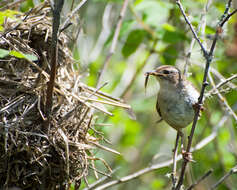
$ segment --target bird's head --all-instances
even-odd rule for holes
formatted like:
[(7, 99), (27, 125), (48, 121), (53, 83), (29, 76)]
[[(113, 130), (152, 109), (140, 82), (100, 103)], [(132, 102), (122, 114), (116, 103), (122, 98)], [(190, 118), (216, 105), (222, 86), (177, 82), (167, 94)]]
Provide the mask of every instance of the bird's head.
[(164, 65), (162, 66), (161, 66), (152, 71), (148, 72), (145, 73), (146, 77), (145, 82), (145, 88), (147, 85), (147, 83), (150, 75), (155, 76), (158, 81), (159, 81), (160, 85), (170, 84), (174, 84), (175, 85), (182, 81), (181, 73), (179, 69), (173, 66), (168, 65)]

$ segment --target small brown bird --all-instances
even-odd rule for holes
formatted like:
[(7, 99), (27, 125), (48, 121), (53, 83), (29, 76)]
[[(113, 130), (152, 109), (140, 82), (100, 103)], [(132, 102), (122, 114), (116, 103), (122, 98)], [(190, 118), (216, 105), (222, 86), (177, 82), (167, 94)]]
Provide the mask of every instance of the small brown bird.
[(153, 71), (146, 73), (145, 88), (146, 88), (149, 77), (151, 75), (155, 76), (158, 81), (160, 85), (160, 89), (158, 93), (157, 101), (156, 106), (157, 111), (161, 118), (169, 124), (173, 128), (177, 130), (179, 135), (183, 138), (183, 134), (181, 129), (189, 125), (193, 121), (195, 113), (195, 106), (198, 102), (199, 94), (197, 90), (193, 86), (181, 73), (179, 69), (173, 66), (164, 65), (159, 67)]

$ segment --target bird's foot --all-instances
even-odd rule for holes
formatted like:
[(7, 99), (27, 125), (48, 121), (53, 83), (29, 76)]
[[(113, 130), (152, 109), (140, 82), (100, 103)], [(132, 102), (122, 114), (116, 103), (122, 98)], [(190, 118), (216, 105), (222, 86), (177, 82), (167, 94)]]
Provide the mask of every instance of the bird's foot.
[(193, 160), (192, 153), (190, 152), (188, 152), (183, 149), (182, 148), (181, 153), (183, 157), (183, 159), (184, 159), (189, 162), (195, 162), (197, 161)]
[[(199, 108), (200, 111), (204, 111), (204, 106), (201, 104), (195, 103), (194, 105), (193, 103), (193, 108), (195, 111), (196, 112)], [(200, 114), (199, 115), (200, 117)]]

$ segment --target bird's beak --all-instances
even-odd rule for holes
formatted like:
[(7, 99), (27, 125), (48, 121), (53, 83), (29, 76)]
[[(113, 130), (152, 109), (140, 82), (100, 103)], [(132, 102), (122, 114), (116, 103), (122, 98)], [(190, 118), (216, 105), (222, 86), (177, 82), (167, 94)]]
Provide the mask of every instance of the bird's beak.
[(147, 76), (151, 75), (156, 76), (164, 76), (164, 74), (156, 71), (149, 71), (151, 72), (146, 72), (145, 75)]
[(154, 71), (149, 71), (151, 72), (146, 72), (145, 75), (147, 76), (152, 75), (156, 76), (158, 73)]

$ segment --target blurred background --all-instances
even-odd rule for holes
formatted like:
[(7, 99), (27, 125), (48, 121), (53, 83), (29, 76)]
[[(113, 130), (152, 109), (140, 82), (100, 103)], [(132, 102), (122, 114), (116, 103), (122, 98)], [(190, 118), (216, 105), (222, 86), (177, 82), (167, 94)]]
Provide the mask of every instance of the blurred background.
[[(84, 0), (86, 2), (71, 20), (73, 24), (66, 29), (75, 61), (75, 66), (80, 72), (82, 82), (93, 87), (100, 87), (107, 83), (101, 90), (117, 98), (121, 98), (132, 107), (133, 112), (110, 106), (105, 107), (114, 114), (112, 118), (98, 112), (94, 120), (94, 130), (89, 131), (94, 134), (96, 129), (98, 138), (101, 138), (101, 143), (120, 152), (121, 156), (97, 149), (93, 152), (94, 156), (104, 159), (112, 169), (116, 169), (112, 179), (118, 179), (153, 164), (161, 163), (171, 159), (176, 135), (176, 131), (171, 128), (164, 122), (155, 123), (160, 119), (155, 108), (157, 92), (160, 88), (154, 78), (150, 78), (147, 89), (144, 88), (145, 73), (161, 65), (175, 65), (183, 71), (185, 64), (188, 64), (188, 79), (193, 82), (199, 92), (202, 84), (205, 60), (197, 43), (192, 44), (192, 34), (174, 0), (128, 0), (118, 37), (114, 46), (113, 40), (120, 17), (121, 10), (126, 0)], [(193, 157), (196, 162), (189, 164), (185, 182), (186, 187), (193, 183), (211, 168), (214, 172), (194, 189), (206, 189), (216, 182), (227, 172), (237, 164), (237, 130), (236, 119), (231, 111), (237, 112), (237, 95), (236, 88), (237, 82), (236, 78), (220, 89), (221, 97), (215, 94), (210, 94), (205, 98), (204, 110), (197, 124), (193, 142), (194, 146), (210, 135), (217, 135), (208, 144), (193, 153)], [(210, 74), (215, 85), (237, 73), (237, 16), (233, 16), (225, 26), (216, 46)], [(219, 20), (225, 10), (227, 1), (219, 0), (212, 1), (202, 0), (186, 0), (181, 1), (190, 20), (204, 45), (209, 49)], [(110, 189), (129, 189), (146, 190), (171, 189), (170, 175), (173, 167), (169, 166), (148, 173), (125, 183), (109, 188)], [(83, 0), (67, 0), (64, 4), (62, 21), (66, 19), (68, 14)], [(220, 185), (218, 189), (237, 189), (237, 175), (232, 175)], [(21, 2), (20, 11), (24, 12), (42, 2), (35, 0), (26, 0)], [(98, 170), (104, 173), (110, 173), (101, 160), (96, 160), (95, 165)], [(87, 178), (89, 185), (98, 180), (94, 177), (94, 172), (89, 170)], [(211, 81), (206, 91), (207, 95), (213, 87)], [(184, 132), (188, 135), (192, 127), (188, 127)], [(83, 179), (81, 190), (87, 186)], [(101, 71), (103, 72), (98, 85), (98, 81)], [(236, 9), (237, 5), (233, 5), (231, 10)], [(181, 166), (181, 162), (178, 162), (178, 170)], [(11, 1), (0, 1), (3, 4)], [(104, 177), (100, 173), (98, 177)]]

